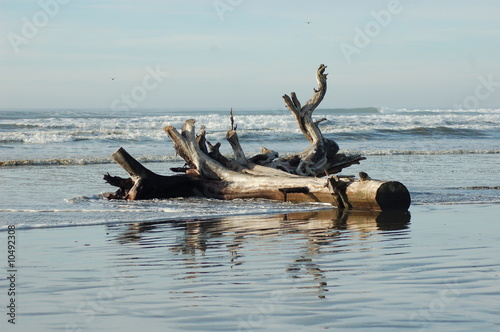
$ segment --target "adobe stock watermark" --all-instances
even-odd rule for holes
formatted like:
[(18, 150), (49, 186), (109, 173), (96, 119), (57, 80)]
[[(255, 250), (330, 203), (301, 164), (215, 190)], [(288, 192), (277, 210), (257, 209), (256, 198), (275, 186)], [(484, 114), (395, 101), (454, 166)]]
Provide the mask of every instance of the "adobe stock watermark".
[(481, 101), (487, 100), (500, 86), (500, 82), (498, 81), (495, 82), (493, 79), (493, 74), (489, 73), (486, 77), (485, 75), (481, 75), (477, 78), (479, 82), (474, 91), (474, 94), (469, 96), (465, 97), (461, 104), (455, 104), (454, 109), (462, 110), (463, 109), (476, 109), (480, 107)]
[(130, 92), (121, 94), (121, 96), (113, 101), (110, 106), (112, 110), (128, 110), (137, 108), (141, 102), (145, 100), (150, 92), (158, 88), (165, 78), (169, 76), (169, 73), (162, 71), (159, 65), (156, 65), (155, 69), (148, 65), (145, 69), (147, 73), (143, 78), (141, 83), (131, 88)]
[(228, 12), (232, 12), (239, 6), (240, 6), (243, 1), (244, 0), (214, 0), (213, 2), (213, 6), (218, 15), (220, 21), (224, 21), (225, 15)]
[[(236, 331), (240, 332), (261, 331), (265, 326), (266, 322), (272, 319), (279, 309), (279, 306), (285, 303), (290, 298), (286, 291), (282, 290), (274, 290), (269, 293), (269, 298), (253, 302), (253, 307), (249, 309), (246, 319), (239, 319)], [(294, 276), (290, 277), (290, 276), (285, 275), (281, 278), (282, 284), (290, 283), (294, 286), (300, 284), (301, 278)], [(307, 263), (301, 262), (296, 262), (293, 267), (299, 270), (303, 268), (308, 269)], [(294, 331), (299, 331), (298, 329), (294, 329)], [(308, 329), (304, 329), (305, 332)]]
[(266, 319), (273, 315), (276, 309), (276, 305), (282, 303), (287, 300), (287, 296), (280, 290), (270, 291), (270, 295), (269, 299), (256, 302), (253, 303), (255, 311), (249, 313), (246, 320), (239, 320), (237, 331), (239, 332), (246, 331), (252, 331), (263, 328)]
[(71, 0), (40, 0), (38, 3), (40, 10), (34, 13), (30, 19), (25, 16), (21, 18), (22, 24), (20, 34), (12, 32), (7, 33), (7, 37), (16, 55), (20, 52), (20, 46), (28, 44), (29, 42), (39, 34), (40, 30), (47, 26), (52, 19), (59, 14), (62, 5), (68, 4)]
[(387, 5), (386, 9), (384, 9), (377, 11), (371, 10), (370, 15), (373, 19), (366, 23), (362, 29), (357, 25), (354, 29), (355, 34), (351, 43), (343, 42), (340, 45), (340, 49), (348, 64), (352, 62), (352, 56), (355, 54), (360, 54), (362, 50), (369, 46), (375, 38), (379, 36), (382, 30), (388, 26), (392, 21), (394, 16), (399, 15), (403, 10), (403, 6), (399, 0), (391, 0)]
[(418, 312), (411, 314), (409, 320), (415, 325), (419, 325), (419, 323), (430, 322), (440, 318), (438, 317), (445, 311), (447, 306), (456, 300), (461, 294), (461, 293), (457, 284), (457, 280), (456, 278), (451, 282), (446, 284), (446, 288), (439, 291), (438, 295), (425, 305), (419, 308)]
[(65, 332), (79, 332), (88, 330), (88, 325), (92, 323), (96, 318), (96, 316), (110, 313), (111, 310), (106, 309), (105, 303), (113, 299), (125, 289), (125, 281), (126, 276), (123, 272), (115, 271), (114, 272), (109, 281), (107, 287), (101, 290), (93, 297), (89, 297), (78, 305), (75, 310), (78, 316), (71, 322), (65, 325)]

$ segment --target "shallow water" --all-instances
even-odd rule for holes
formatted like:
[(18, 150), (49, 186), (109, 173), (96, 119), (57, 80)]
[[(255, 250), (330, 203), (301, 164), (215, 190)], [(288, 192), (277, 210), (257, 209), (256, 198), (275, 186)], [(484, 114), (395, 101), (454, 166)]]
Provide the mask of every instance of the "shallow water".
[(246, 216), (201, 220), (122, 224), (19, 230), (19, 315), (17, 328), (27, 331), (134, 331), (140, 329), (151, 331), (316, 331), (328, 329), (340, 330), (401, 331), (495, 331), (500, 329), (500, 292), (499, 273), (500, 225), (497, 221), (499, 205), (441, 206), (422, 206), (413, 209), (412, 214), (401, 214), (357, 212), (342, 213), (334, 209), (270, 216)]
[[(108, 171), (114, 175), (125, 176), (125, 172), (117, 165), (110, 164), (98, 165), (71, 165), (0, 167), (0, 231), (12, 223), (21, 228), (95, 224), (137, 221), (155, 221), (236, 215), (279, 213), (310, 210), (329, 207), (329, 205), (284, 203), (264, 200), (242, 200), (228, 201), (210, 200), (199, 198), (140, 201), (136, 202), (110, 201), (102, 198), (102, 192), (116, 190), (102, 181), (102, 175)], [(412, 198), (412, 205), (478, 204), (483, 203), (500, 204), (500, 178), (496, 176), (500, 159), (500, 154), (455, 154), (453, 155), (399, 155), (369, 156), (359, 165), (353, 166), (345, 170), (344, 174), (355, 174), (359, 171), (367, 171), (373, 178), (400, 181), (409, 188)], [(176, 162), (161, 162), (157, 163), (144, 163), (147, 167), (161, 174), (170, 174), (169, 167), (182, 165)]]

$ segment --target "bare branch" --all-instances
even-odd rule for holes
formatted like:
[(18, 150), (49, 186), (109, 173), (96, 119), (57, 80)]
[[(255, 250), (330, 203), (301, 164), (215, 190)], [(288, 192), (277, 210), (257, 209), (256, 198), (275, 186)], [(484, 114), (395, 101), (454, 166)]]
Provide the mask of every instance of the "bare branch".
[(203, 124), (200, 129), (200, 132), (198, 136), (197, 134), (196, 140), (199, 147), (202, 152), (208, 155), (208, 151), (206, 143), (207, 143), (206, 138), (206, 132), (205, 127)]

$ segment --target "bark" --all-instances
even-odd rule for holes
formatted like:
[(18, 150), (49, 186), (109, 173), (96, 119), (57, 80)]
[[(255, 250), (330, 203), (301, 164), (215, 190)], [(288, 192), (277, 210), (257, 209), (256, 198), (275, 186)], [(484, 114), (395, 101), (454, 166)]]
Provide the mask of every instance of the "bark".
[(105, 181), (112, 185), (121, 188), (115, 193), (105, 194), (105, 197), (113, 199), (139, 200), (144, 199), (182, 197), (189, 196), (195, 196), (192, 178), (186, 175), (162, 176), (151, 171), (142, 165), (122, 148), (120, 148), (112, 155), (112, 159), (125, 169), (131, 177), (127, 179), (110, 176), (109, 173), (103, 177)]

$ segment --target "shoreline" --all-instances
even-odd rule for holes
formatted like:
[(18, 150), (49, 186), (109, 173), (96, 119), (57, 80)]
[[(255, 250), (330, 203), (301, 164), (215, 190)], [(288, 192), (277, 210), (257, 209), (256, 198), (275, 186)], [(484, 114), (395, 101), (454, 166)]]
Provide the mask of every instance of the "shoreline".
[[(428, 207), (435, 207), (436, 210), (444, 209), (451, 207), (465, 208), (469, 206), (497, 206), (500, 210), (500, 197), (499, 201), (485, 202), (453, 202), (437, 204), (429, 203), (423, 203), (411, 204), (409, 211), (382, 211), (358, 209), (350, 210), (343, 210), (326, 203), (318, 203), (316, 207), (310, 206), (313, 204), (307, 204), (303, 209), (299, 209), (300, 204), (295, 204), (294, 208), (289, 210), (275, 211), (264, 211), (217, 215), (194, 215), (183, 217), (159, 218), (143, 220), (133, 220), (125, 221), (121, 220), (101, 221), (93, 221), (86, 223), (70, 224), (40, 225), (15, 225), (17, 230), (38, 230), (60, 228), (87, 227), (92, 226), (106, 226), (134, 224), (164, 224), (173, 223), (208, 222), (220, 219), (235, 218), (235, 219), (248, 218), (253, 219), (261, 217), (265, 218), (283, 215), (310, 213), (327, 213), (341, 215), (345, 212), (346, 214), (363, 215), (371, 216), (372, 219), (376, 219), (380, 215), (388, 215), (392, 213), (401, 214), (407, 213), (411, 215), (412, 210), (424, 210)], [(0, 233), (7, 232), (9, 225), (0, 226)], [(12, 213), (20, 212), (41, 213), (37, 210), (32, 210), (23, 211), (15, 210)], [(277, 202), (270, 200), (262, 200), (268, 203), (282, 204), (284, 202)], [(64, 210), (51, 211), (43, 211), (48, 213), (55, 212), (64, 212)], [(68, 212), (80, 212), (77, 210), (67, 209)], [(8, 214), (11, 211), (0, 211), (2, 213)], [(486, 188), (488, 189), (497, 190), (498, 187)], [(484, 189), (483, 187), (478, 189)]]

